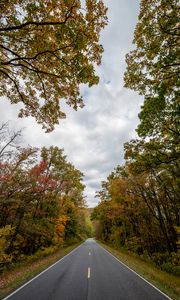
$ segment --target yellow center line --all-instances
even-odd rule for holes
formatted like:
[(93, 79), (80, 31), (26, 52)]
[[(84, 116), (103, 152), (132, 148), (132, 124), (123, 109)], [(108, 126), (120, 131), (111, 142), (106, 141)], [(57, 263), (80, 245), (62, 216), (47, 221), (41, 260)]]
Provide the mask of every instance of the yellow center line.
[(88, 280), (90, 277), (90, 267), (88, 267)]

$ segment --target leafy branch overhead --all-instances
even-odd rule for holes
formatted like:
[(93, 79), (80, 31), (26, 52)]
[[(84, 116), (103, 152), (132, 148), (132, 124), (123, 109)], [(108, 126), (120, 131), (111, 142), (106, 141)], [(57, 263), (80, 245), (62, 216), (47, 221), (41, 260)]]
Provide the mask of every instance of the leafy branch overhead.
[(43, 125), (47, 132), (54, 130), (54, 125), (58, 123), (60, 119), (66, 116), (61, 109), (60, 101), (65, 100), (67, 104), (77, 110), (78, 107), (83, 107), (83, 100), (80, 94), (80, 84), (87, 84), (91, 86), (98, 83), (99, 78), (95, 75), (94, 64), (100, 65), (103, 48), (99, 43), (100, 30), (107, 24), (106, 9), (102, 1), (90, 0), (86, 0), (84, 8), (80, 0), (40, 0), (36, 1), (30, 0), (25, 1), (17, 0), (12, 1), (1, 1), (0, 6), (0, 12), (1, 16), (0, 25), (0, 77), (1, 81), (0, 90), (0, 96), (6, 96), (10, 99), (11, 103), (16, 103), (20, 102), (22, 106), (19, 113), (19, 117), (32, 116), (36, 118), (37, 122)]
[(179, 128), (179, 83), (180, 74), (179, 67), (179, 38), (180, 34), (179, 17), (179, 0), (150, 0), (152, 1), (141, 0), (139, 19), (135, 29), (134, 38), (135, 49), (126, 55), (127, 68), (125, 75), (125, 86), (139, 92), (140, 94), (145, 96), (145, 101), (139, 116), (141, 123), (138, 127), (138, 134), (141, 136), (152, 135), (156, 135), (165, 130), (170, 132), (175, 131), (177, 134), (177, 125)]

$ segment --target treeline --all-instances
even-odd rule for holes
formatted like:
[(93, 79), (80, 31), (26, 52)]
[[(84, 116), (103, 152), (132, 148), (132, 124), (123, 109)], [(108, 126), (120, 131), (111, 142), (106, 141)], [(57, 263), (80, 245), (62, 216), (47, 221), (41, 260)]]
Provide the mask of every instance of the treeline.
[(67, 161), (62, 149), (57, 147), (43, 148), (39, 149), (30, 147), (24, 148), (20, 147), (21, 131), (14, 133), (9, 129), (8, 123), (1, 125), (0, 132), (0, 230), (0, 266), (2, 270), (11, 263), (23, 259), (24, 256), (31, 255), (39, 251), (47, 254), (56, 250), (64, 243), (75, 241), (82, 239), (89, 234), (86, 222), (85, 202), (83, 195), (84, 186), (82, 183), (83, 174)]
[(179, 267), (180, 259), (180, 203), (179, 199), (180, 193), (180, 127), (179, 74), (178, 45), (179, 26), (178, 21), (178, 0), (164, 1), (149, 1), (141, 0), (139, 19), (135, 30), (134, 39), (137, 48), (126, 55), (127, 69), (125, 76), (125, 86), (137, 91), (144, 96), (144, 102), (139, 115), (140, 123), (137, 129), (138, 138), (125, 144), (125, 165), (117, 166), (102, 185), (102, 190), (97, 194), (101, 201), (94, 211), (92, 216), (96, 221), (97, 236), (103, 240), (124, 247), (141, 255), (147, 256), (164, 269), (176, 273), (180, 273)]

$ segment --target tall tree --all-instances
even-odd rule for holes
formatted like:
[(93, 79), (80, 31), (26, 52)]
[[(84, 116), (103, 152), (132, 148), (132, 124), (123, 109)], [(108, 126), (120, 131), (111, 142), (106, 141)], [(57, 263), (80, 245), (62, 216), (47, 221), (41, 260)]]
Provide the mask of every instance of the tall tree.
[(165, 268), (167, 262), (170, 270), (177, 274), (179, 261), (178, 241), (180, 220), (179, 208), (180, 180), (180, 124), (179, 119), (180, 111), (179, 94), (178, 96), (179, 78), (178, 41), (179, 35), (178, 0), (141, 0), (139, 19), (135, 30), (134, 41), (136, 48), (129, 53), (126, 58), (127, 64), (127, 70), (125, 74), (125, 86), (139, 92), (145, 100), (139, 115), (140, 123), (137, 130), (140, 137), (125, 144), (125, 167), (117, 167), (102, 184), (102, 188), (98, 195), (101, 201), (94, 211), (92, 217), (99, 221), (98, 237), (110, 242), (123, 246), (140, 254), (147, 253), (153, 261)]
[(179, 116), (180, 110), (178, 86), (179, 86), (179, 54), (178, 56), (180, 30), (179, 23), (179, 0), (141, 0), (139, 19), (134, 34), (134, 42), (136, 49), (131, 51), (126, 57), (127, 67), (125, 74), (125, 86), (137, 91), (141, 94), (145, 96), (145, 102), (139, 115), (141, 123), (138, 128), (138, 132), (140, 136), (153, 135), (162, 135), (166, 130), (166, 134), (174, 133), (176, 139), (180, 137), (180, 127)]
[(107, 24), (106, 9), (102, 0), (87, 0), (83, 3), (79, 0), (40, 0), (36, 1), (32, 0), (24, 1), (18, 0), (8, 1), (0, 2), (0, 51), (1, 55), (0, 64), (0, 77), (1, 81), (0, 90), (0, 96), (6, 96), (10, 99), (11, 103), (23, 102), (23, 107), (20, 111), (19, 116), (22, 117), (31, 115), (49, 131), (53, 130), (54, 125), (58, 123), (60, 118), (64, 118), (66, 114), (61, 111), (60, 101), (65, 100), (67, 104), (76, 109), (83, 106), (83, 100), (80, 94), (80, 84), (87, 84), (91, 86), (98, 83), (99, 78), (95, 74), (94, 63), (100, 64), (103, 49), (99, 42), (100, 31)]
[(0, 217), (0, 268), (14, 260), (19, 260), (22, 255), (30, 255), (41, 248), (46, 249), (49, 247), (54, 251), (64, 242), (82, 239), (87, 233), (87, 229), (84, 210), (85, 204), (83, 193), (84, 187), (82, 180), (83, 174), (67, 161), (62, 149), (56, 147), (42, 148), (39, 155), (39, 149), (31, 148), (21, 148), (18, 143), (20, 132), (14, 133), (10, 131), (7, 124), (3, 124), (0, 129), (0, 208), (1, 212)]

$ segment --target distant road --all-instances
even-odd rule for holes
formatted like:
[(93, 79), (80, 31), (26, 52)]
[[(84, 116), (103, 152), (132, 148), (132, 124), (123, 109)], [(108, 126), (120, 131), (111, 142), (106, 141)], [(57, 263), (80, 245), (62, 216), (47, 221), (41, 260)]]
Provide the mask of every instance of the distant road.
[(119, 261), (108, 252), (100, 246), (92, 239), (88, 239), (87, 241), (67, 255), (62, 259), (10, 295), (3, 299), (16, 300), (165, 300), (170, 299), (145, 281)]

